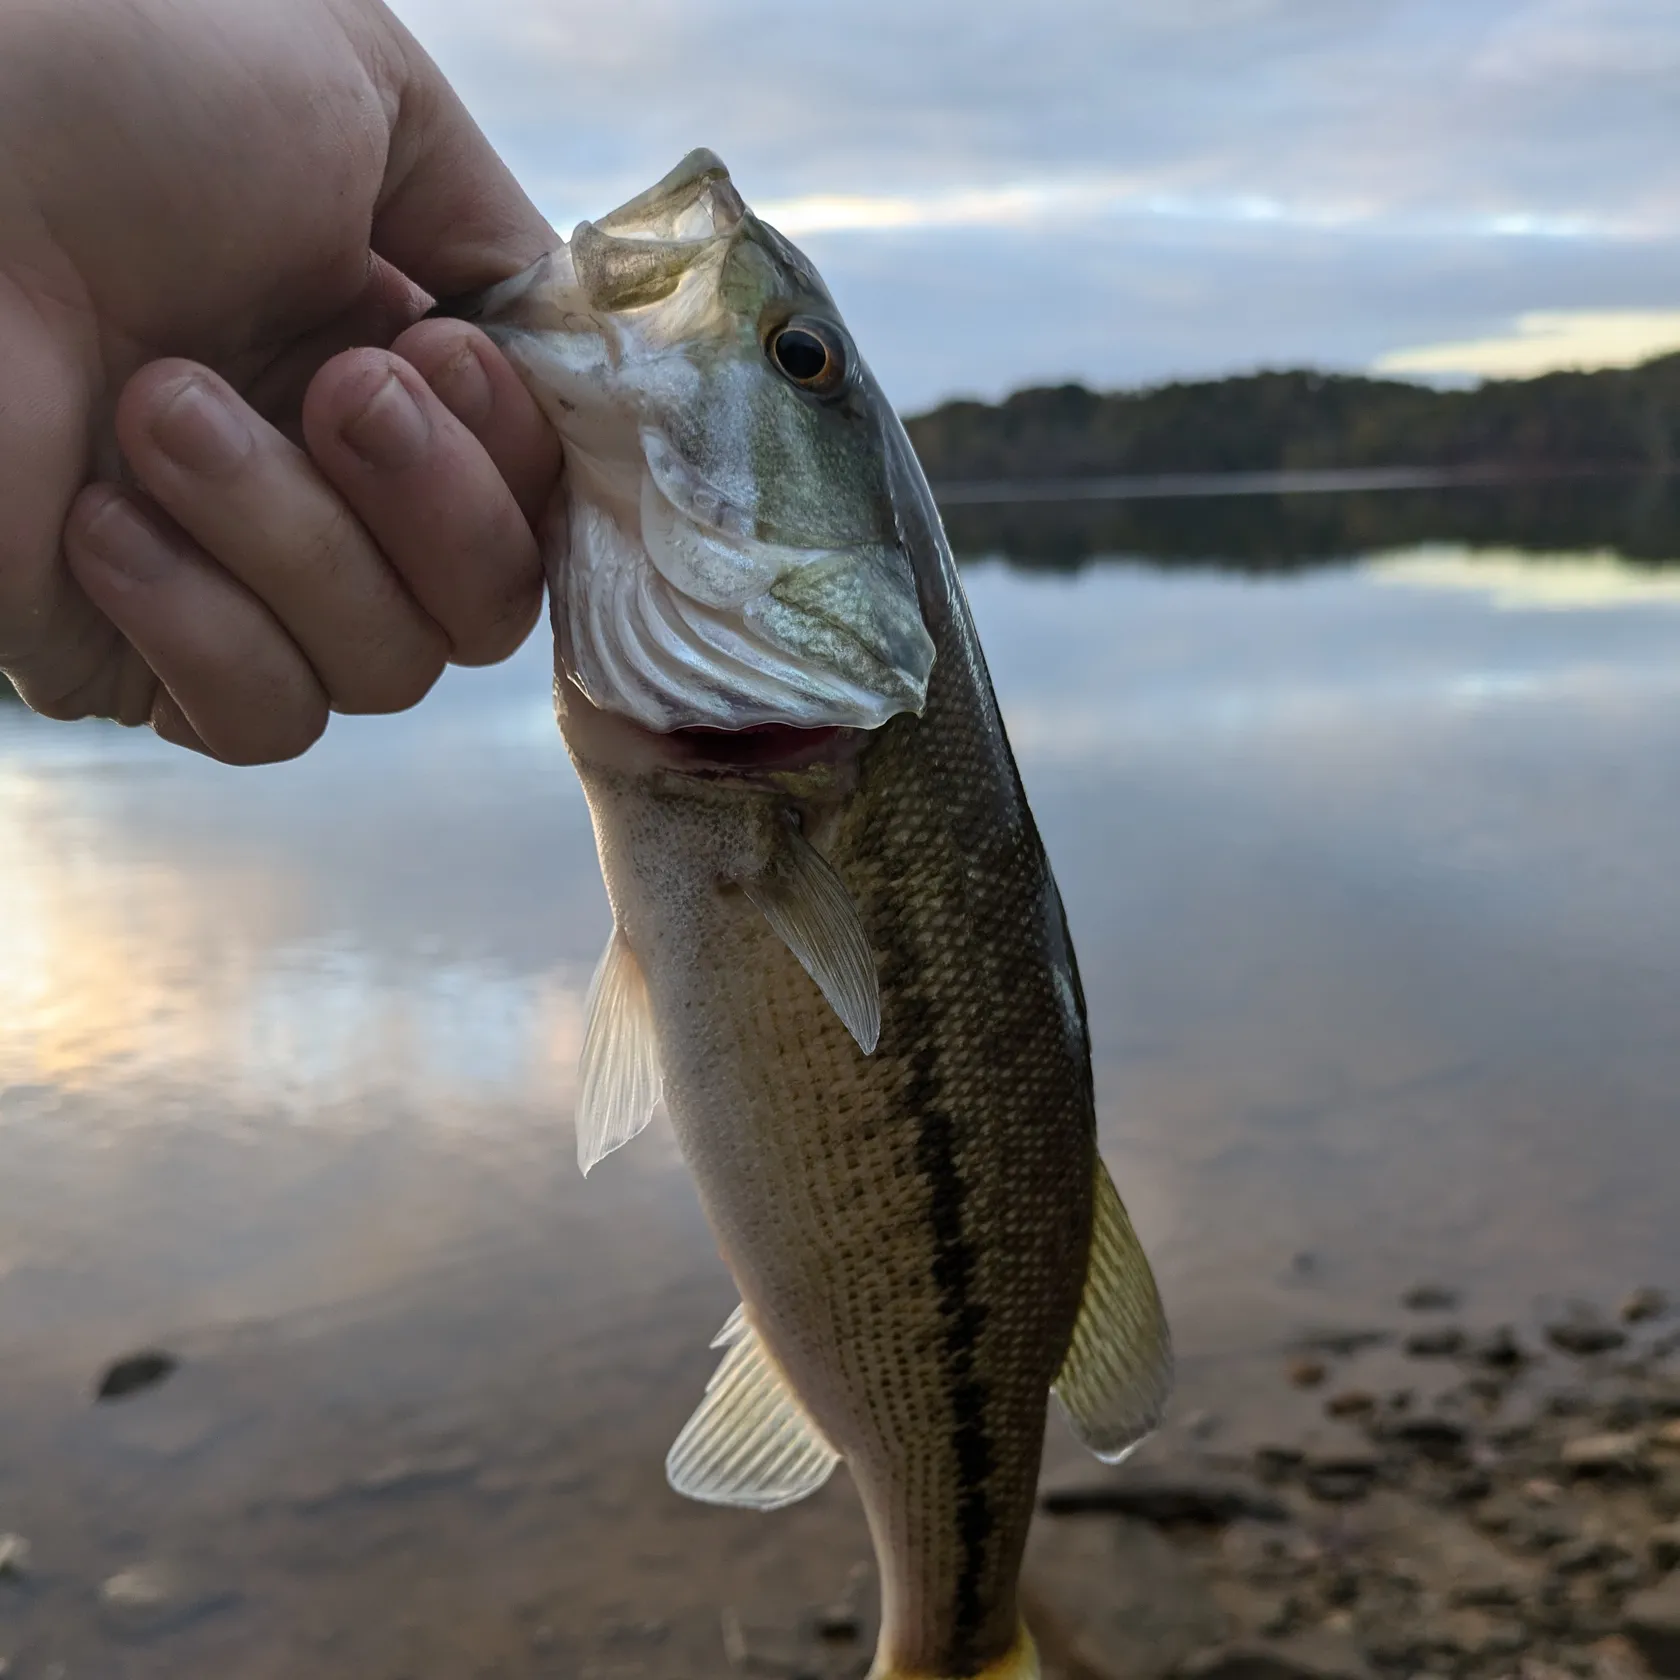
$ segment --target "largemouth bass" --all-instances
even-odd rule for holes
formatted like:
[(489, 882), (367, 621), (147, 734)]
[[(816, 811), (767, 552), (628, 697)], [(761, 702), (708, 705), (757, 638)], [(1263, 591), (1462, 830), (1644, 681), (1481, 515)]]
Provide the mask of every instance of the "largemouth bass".
[(862, 1500), (878, 1559), (883, 1611), (875, 1680), (1021, 1680), (1039, 1669), (1017, 1602), (1051, 1390), (1097, 1455), (1120, 1459), (1158, 1422), (1170, 1382), (1170, 1343), (1151, 1272), (1097, 1151), (1086, 1012), (1063, 909), (1018, 776), (953, 561), (914, 453), (809, 261), (746, 208), (715, 156), (696, 151), (659, 184), (466, 307), (519, 367), (564, 440), (567, 511), (547, 535), (559, 721), (591, 808), (615, 928), (592, 987), (577, 1121), (584, 1171), (643, 1127), (662, 1096), (742, 1303), (718, 1337), (723, 1362), (666, 1463), (672, 1486), (697, 1499), (770, 1509), (810, 1494), (844, 1459)]

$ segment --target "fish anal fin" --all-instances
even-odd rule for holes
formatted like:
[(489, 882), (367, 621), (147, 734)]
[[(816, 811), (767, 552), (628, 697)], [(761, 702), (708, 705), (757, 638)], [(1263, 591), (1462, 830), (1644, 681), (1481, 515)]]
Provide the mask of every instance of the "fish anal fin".
[(808, 1417), (750, 1323), (738, 1309), (713, 1343), (728, 1350), (708, 1385), (705, 1398), (679, 1434), (666, 1459), (667, 1479), (674, 1490), (697, 1501), (762, 1510), (776, 1509), (807, 1497), (825, 1483), (840, 1458)]
[(802, 965), (866, 1055), (873, 1052), (880, 1036), (880, 1007), (877, 968), (854, 901), (830, 863), (796, 828), (790, 825), (771, 865), (763, 874), (740, 882), (741, 888)]
[(646, 1126), (661, 1095), (662, 1084), (650, 1001), (643, 969), (620, 928), (615, 928), (592, 979), (586, 1006), (586, 1027), (580, 1065), (580, 1084), (576, 1122), (579, 1167), (585, 1175), (605, 1156), (626, 1143)]
[(1171, 1390), (1173, 1363), (1170, 1335), (1151, 1269), (1110, 1175), (1100, 1159), (1096, 1163), (1092, 1234), (1085, 1289), (1068, 1354), (1053, 1388), (1077, 1436), (1100, 1460), (1119, 1463), (1160, 1423)]

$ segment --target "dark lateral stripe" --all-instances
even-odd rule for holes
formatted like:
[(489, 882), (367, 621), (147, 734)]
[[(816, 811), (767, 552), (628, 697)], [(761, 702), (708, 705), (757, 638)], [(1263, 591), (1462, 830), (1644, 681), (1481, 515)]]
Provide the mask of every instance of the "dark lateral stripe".
[(936, 1056), (928, 1032), (933, 1022), (920, 1021), (908, 1097), (919, 1122), (916, 1163), (928, 1182), (934, 1247), (932, 1270), (940, 1299), (948, 1399), (952, 1418), (952, 1445), (957, 1464), (960, 1491), (956, 1515), (963, 1562), (955, 1590), (952, 1663), (965, 1672), (987, 1616), (984, 1588), (995, 1519), (988, 1487), (997, 1461), (986, 1423), (987, 1388), (976, 1370), (976, 1352), (987, 1317), (986, 1305), (972, 1297), (977, 1258), (963, 1226), (963, 1187), (956, 1161), (955, 1120), (941, 1105)]

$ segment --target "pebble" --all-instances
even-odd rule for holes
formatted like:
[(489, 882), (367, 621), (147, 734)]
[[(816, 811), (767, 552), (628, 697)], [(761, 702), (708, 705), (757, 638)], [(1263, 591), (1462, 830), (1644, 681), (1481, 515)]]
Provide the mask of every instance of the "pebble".
[(105, 1370), (96, 1389), (96, 1400), (102, 1402), (124, 1399), (153, 1387), (164, 1381), (178, 1369), (179, 1361), (172, 1355), (159, 1349), (145, 1349), (119, 1358)]
[(1559, 1350), (1578, 1357), (1587, 1357), (1621, 1348), (1626, 1342), (1626, 1333), (1619, 1328), (1592, 1318), (1577, 1316), (1554, 1322), (1546, 1327), (1547, 1339)]
[(1622, 1630), (1655, 1674), (1665, 1677), (1680, 1677), (1680, 1574), (1630, 1599), (1624, 1608)]
[(1374, 1412), (1377, 1406), (1377, 1398), (1366, 1390), (1343, 1390), (1329, 1397), (1325, 1402), (1324, 1409), (1329, 1416), (1340, 1418), (1365, 1415)]
[(1565, 1443), (1561, 1451), (1559, 1461), (1563, 1468), (1578, 1475), (1634, 1474), (1639, 1471), (1644, 1443), (1642, 1436), (1636, 1433), (1600, 1433), (1573, 1439)]
[(1263, 1481), (1274, 1482), (1283, 1480), (1302, 1463), (1305, 1455), (1299, 1447), (1290, 1444), (1268, 1443), (1255, 1448), (1254, 1461), (1256, 1472)]
[(1652, 1435), (1652, 1443), (1659, 1447), (1680, 1451), (1680, 1417), (1661, 1424)]
[(197, 1583), (178, 1567), (163, 1562), (143, 1562), (111, 1575), (100, 1587), (100, 1606), (107, 1622), (118, 1633), (144, 1635), (179, 1626), (233, 1603), (236, 1594)]
[(1049, 1490), (1041, 1499), (1041, 1507), (1053, 1516), (1106, 1513), (1129, 1516), (1157, 1525), (1221, 1526), (1244, 1519), (1266, 1522), (1284, 1522), (1290, 1513), (1279, 1500), (1235, 1481), (1144, 1478), (1134, 1476), (1128, 1480)]
[(1319, 1359), (1303, 1357), (1292, 1360), (1286, 1369), (1287, 1380), (1294, 1386), (1300, 1388), (1310, 1388), (1318, 1386), (1324, 1382), (1328, 1373), (1325, 1364)]
[(1324, 1629), (1277, 1640), (1244, 1641), (1208, 1649), (1181, 1665), (1178, 1671), (1184, 1680), (1367, 1680), (1371, 1672), (1355, 1641), (1345, 1633)]
[(1464, 1426), (1455, 1420), (1436, 1414), (1419, 1414), (1391, 1420), (1382, 1426), (1383, 1437), (1413, 1448), (1425, 1456), (1440, 1461), (1450, 1461), (1462, 1457), (1467, 1439), (1467, 1432)]
[(1503, 1325), (1490, 1332), (1473, 1345), (1471, 1354), (1483, 1363), (1499, 1369), (1511, 1369), (1526, 1363), (1529, 1357), (1511, 1325)]
[(1661, 1317), (1667, 1312), (1669, 1303), (1664, 1291), (1651, 1287), (1642, 1287), (1633, 1291), (1621, 1304), (1619, 1315), (1625, 1323), (1644, 1322)]
[(28, 1573), (32, 1550), (30, 1542), (21, 1535), (14, 1533), (0, 1533), (0, 1579), (20, 1579)]
[(1460, 1303), (1460, 1293), (1449, 1287), (1432, 1283), (1420, 1283), (1407, 1290), (1401, 1297), (1401, 1305), (1411, 1311), (1445, 1311), (1455, 1309)]
[(1413, 1332), (1404, 1341), (1404, 1352), (1409, 1356), (1419, 1358), (1454, 1357), (1464, 1349), (1466, 1341), (1465, 1333), (1455, 1325)]

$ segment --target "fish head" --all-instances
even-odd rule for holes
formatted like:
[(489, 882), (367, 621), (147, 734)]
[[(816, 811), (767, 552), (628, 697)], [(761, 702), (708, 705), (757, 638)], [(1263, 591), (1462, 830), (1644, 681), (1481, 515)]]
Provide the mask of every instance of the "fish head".
[(475, 316), (519, 368), (567, 446), (566, 527), (547, 542), (560, 674), (592, 704), (653, 730), (874, 729), (899, 713), (922, 711), (934, 654), (897, 511), (887, 429), (897, 424), (816, 270), (792, 244), (747, 209), (720, 160), (697, 150), (658, 184), (598, 221), (581, 223), (563, 247), (482, 298)]

